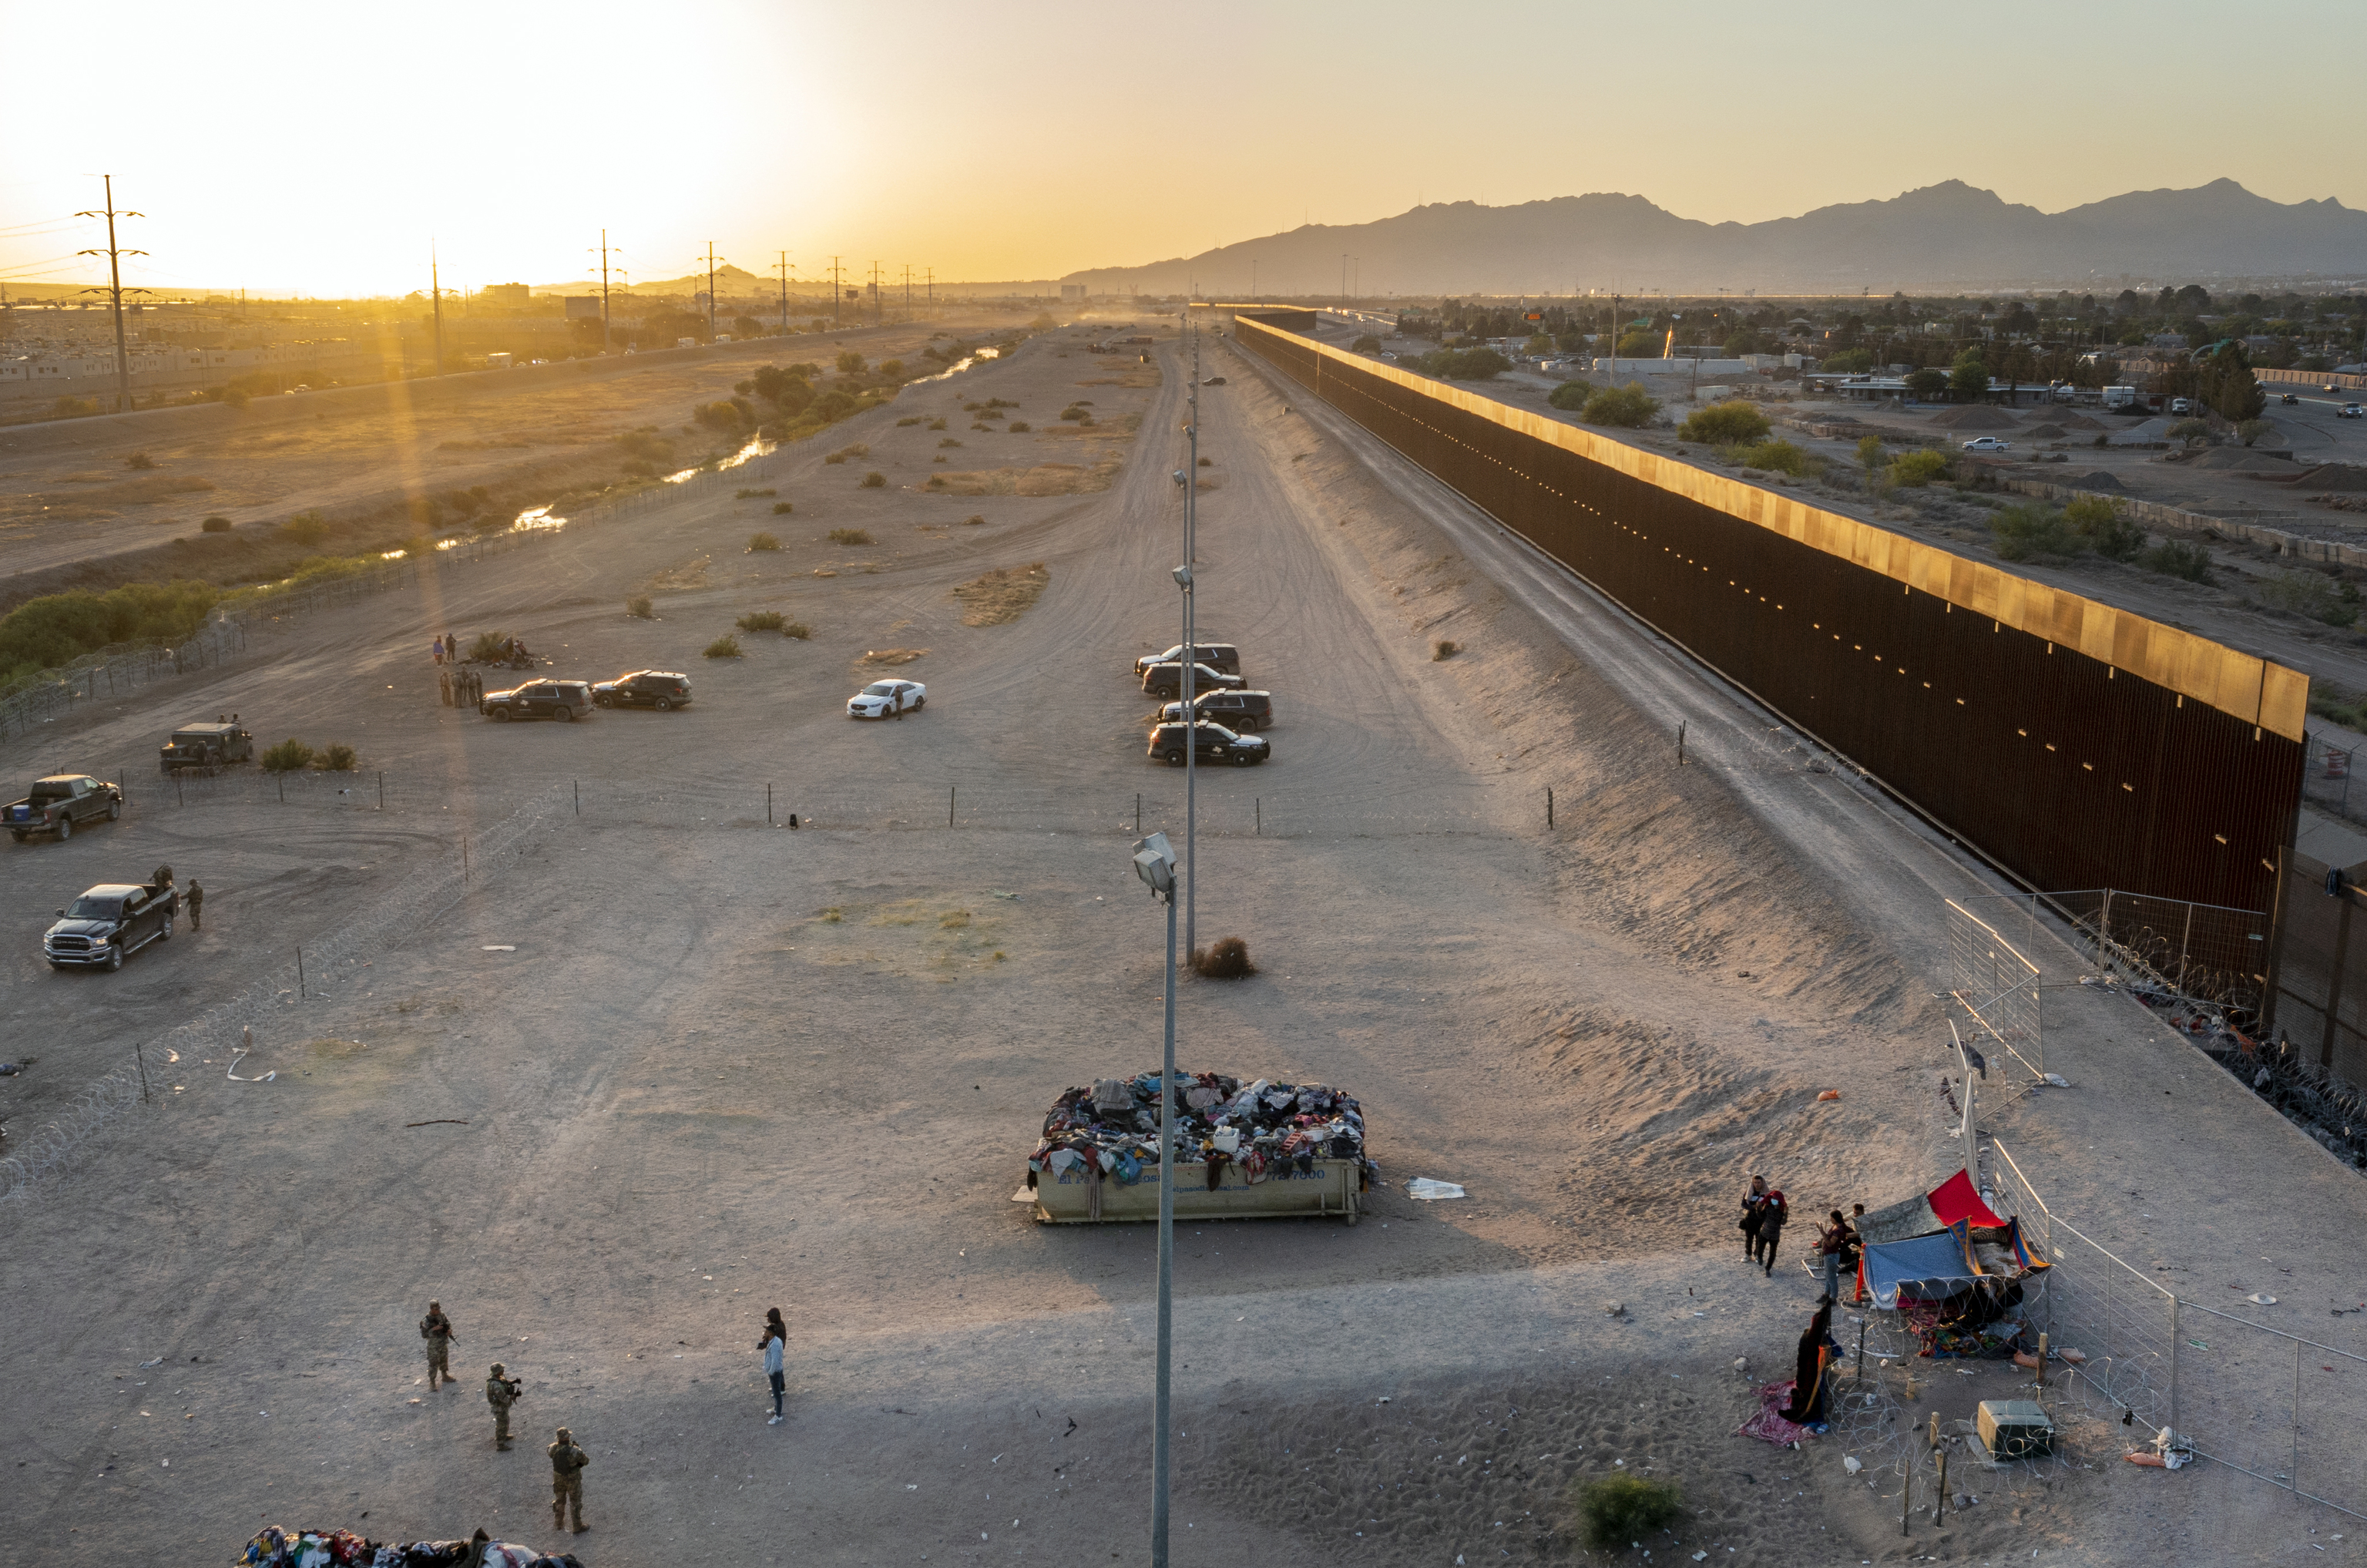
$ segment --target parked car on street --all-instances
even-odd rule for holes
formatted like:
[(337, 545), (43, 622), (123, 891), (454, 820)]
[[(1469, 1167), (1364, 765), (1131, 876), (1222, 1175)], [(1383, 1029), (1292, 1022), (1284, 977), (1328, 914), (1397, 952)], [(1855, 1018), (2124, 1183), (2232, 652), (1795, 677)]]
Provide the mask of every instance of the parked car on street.
[(70, 838), (79, 824), (97, 819), (113, 820), (121, 815), (123, 796), (118, 787), (88, 776), (56, 775), (36, 780), (28, 798), (0, 808), (0, 820), (18, 844), (36, 834), (53, 833), (61, 842)]
[[(1147, 694), (1161, 698), (1180, 698), (1182, 691), (1184, 665), (1174, 662), (1150, 665), (1144, 672), (1141, 689)], [(1205, 691), (1242, 687), (1245, 682), (1240, 675), (1225, 673), (1204, 663), (1195, 665), (1194, 686), (1195, 696)]]
[(2009, 449), (2010, 443), (1997, 437), (1986, 436), (1963, 442), (1962, 449), (1966, 451), (2000, 451)]
[(90, 889), (59, 913), (60, 918), (43, 936), (44, 957), (53, 968), (89, 967), (119, 970), (125, 957), (153, 941), (170, 939), (180, 899), (176, 888), (132, 884), (104, 884)]
[[(1240, 661), (1238, 647), (1224, 643), (1201, 643), (1196, 646), (1195, 655), (1199, 662), (1221, 672), (1236, 675), (1240, 674)], [(1134, 672), (1138, 678), (1153, 665), (1177, 662), (1184, 656), (1185, 645), (1180, 643), (1160, 653), (1139, 657), (1134, 663)]]
[(2190, 399), (2180, 397), (2171, 399), (2168, 412), (2176, 415), (2185, 415), (2192, 413)]
[(663, 711), (689, 705), (692, 693), (686, 676), (678, 673), (644, 670), (622, 675), (612, 681), (595, 684), (592, 688), (594, 703), (601, 707), (649, 707)]
[(480, 711), (496, 722), (540, 718), (569, 722), (591, 713), (595, 708), (590, 684), (581, 681), (540, 680), (527, 682), (512, 689), (487, 694), (478, 704)]
[[(1199, 763), (1250, 766), (1265, 762), (1271, 755), (1270, 744), (1263, 736), (1245, 735), (1205, 718), (1187, 727), (1194, 732), (1195, 755)], [(1148, 756), (1177, 767), (1185, 765), (1184, 723), (1161, 723), (1150, 731)]]
[(889, 679), (871, 683), (849, 699), (845, 708), (849, 717), (856, 719), (884, 719), (918, 711), (925, 705), (926, 692), (923, 684), (900, 679)]
[[(1219, 690), (1197, 692), (1194, 703), (1197, 717), (1211, 718), (1229, 727), (1245, 732), (1270, 728), (1274, 720), (1271, 693), (1263, 690)], [(1159, 714), (1161, 722), (1179, 722), (1184, 718), (1182, 702), (1176, 701), (1165, 704)]]
[(167, 775), (185, 770), (209, 772), (221, 767), (252, 759), (253, 735), (233, 720), (182, 725), (160, 748), (160, 770)]

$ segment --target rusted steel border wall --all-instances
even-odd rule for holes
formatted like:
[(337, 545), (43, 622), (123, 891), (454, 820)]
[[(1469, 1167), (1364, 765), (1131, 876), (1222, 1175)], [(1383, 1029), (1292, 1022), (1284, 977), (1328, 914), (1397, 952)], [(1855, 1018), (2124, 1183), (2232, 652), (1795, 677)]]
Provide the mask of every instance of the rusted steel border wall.
[(2308, 681), (2300, 672), (1830, 512), (1281, 331), (1245, 310), (1234, 312), (1236, 339), (1810, 734), (1853, 761), (1947, 830), (2037, 890), (2114, 886), (2171, 898), (2258, 910), (2270, 908), (2277, 849), (2290, 840), (2301, 781)]

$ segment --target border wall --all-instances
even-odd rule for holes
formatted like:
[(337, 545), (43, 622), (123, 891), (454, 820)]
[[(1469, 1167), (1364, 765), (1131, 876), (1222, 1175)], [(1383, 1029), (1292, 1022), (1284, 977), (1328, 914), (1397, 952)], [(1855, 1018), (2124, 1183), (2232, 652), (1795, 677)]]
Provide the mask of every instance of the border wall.
[(1866, 524), (1321, 344), (1274, 323), (1261, 306), (1230, 308), (1238, 341), (1793, 723), (1860, 767), (1949, 833), (2036, 890), (2113, 886), (2173, 899), (2259, 910), (2270, 908), (2279, 848), (2290, 842), (2302, 779), (2308, 678), (2299, 671)]

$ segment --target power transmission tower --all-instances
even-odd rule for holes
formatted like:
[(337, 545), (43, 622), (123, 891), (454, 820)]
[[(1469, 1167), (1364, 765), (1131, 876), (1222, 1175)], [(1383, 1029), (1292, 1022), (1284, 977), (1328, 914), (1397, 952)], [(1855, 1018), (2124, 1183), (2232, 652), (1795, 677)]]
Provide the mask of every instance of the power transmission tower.
[(829, 271), (832, 280), (833, 292), (832, 299), (832, 324), (834, 329), (840, 324), (844, 271), (840, 256), (833, 255)]
[(601, 232), (601, 242), (598, 249), (601, 256), (603, 346), (602, 351), (605, 355), (609, 349), (611, 340), (610, 313), (609, 258), (610, 248), (606, 241), (605, 227)]
[(716, 333), (716, 307), (717, 301), (715, 279), (716, 259), (711, 241), (708, 245), (706, 258), (708, 286), (708, 293), (709, 338), (711, 344)]
[(431, 238), (431, 294), (433, 312), (433, 326), (434, 374), (440, 377), (444, 372), (444, 365), (441, 314), (440, 270), (435, 241)]
[(782, 333), (786, 335), (789, 329), (788, 297), (787, 291), (787, 272), (788, 268), (786, 249), (779, 252), (780, 259), (777, 266), (780, 277), (780, 306)]
[[(111, 176), (104, 176), (107, 206), (102, 210), (79, 212), (77, 217), (104, 217), (108, 224), (108, 244), (104, 250), (91, 249), (77, 253), (85, 256), (106, 255), (110, 260), (110, 283), (106, 289), (89, 289), (83, 292), (105, 292), (110, 295), (113, 313), (119, 387), (117, 412), (124, 412), (130, 404), (128, 374), (128, 355), (122, 309), (123, 291), (119, 273), (119, 258), (121, 255), (146, 256), (146, 252), (119, 246), (114, 225), (117, 217), (145, 217), (135, 211), (112, 209)], [(133, 290), (133, 293), (147, 293), (146, 290)]]

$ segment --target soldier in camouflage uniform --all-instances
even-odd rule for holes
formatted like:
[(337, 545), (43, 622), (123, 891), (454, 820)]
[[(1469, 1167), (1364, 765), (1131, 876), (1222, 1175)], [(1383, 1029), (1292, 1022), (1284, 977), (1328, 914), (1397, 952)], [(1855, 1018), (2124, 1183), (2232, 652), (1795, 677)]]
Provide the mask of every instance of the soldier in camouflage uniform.
[(518, 1381), (506, 1377), (504, 1363), (493, 1363), (485, 1386), (486, 1396), (493, 1414), (496, 1426), (495, 1437), (497, 1449), (507, 1450), (511, 1446), (510, 1412), (520, 1392)]
[(573, 1440), (569, 1427), (557, 1427), (556, 1439), (547, 1449), (553, 1466), (553, 1498), (554, 1529), (566, 1526), (566, 1511), (572, 1506), (573, 1517), (572, 1531), (579, 1534), (586, 1529), (582, 1512), (582, 1471), (590, 1463), (589, 1457)]
[(451, 1323), (441, 1309), (440, 1301), (431, 1300), (427, 1314), (420, 1321), (419, 1331), (426, 1344), (428, 1365), (428, 1385), (432, 1392), (437, 1388), (439, 1377), (447, 1386), (453, 1381), (448, 1367), (448, 1349), (454, 1339)]

